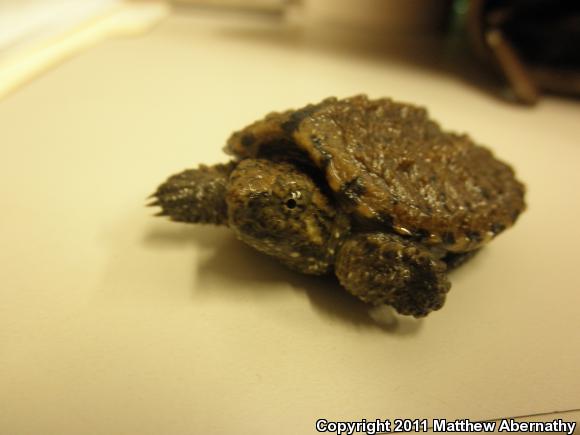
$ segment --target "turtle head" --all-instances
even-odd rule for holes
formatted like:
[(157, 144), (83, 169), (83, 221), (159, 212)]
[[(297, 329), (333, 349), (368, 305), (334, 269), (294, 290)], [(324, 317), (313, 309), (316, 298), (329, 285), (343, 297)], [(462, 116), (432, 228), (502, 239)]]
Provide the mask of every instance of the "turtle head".
[(240, 162), (231, 175), (226, 192), (226, 200), (229, 218), (228, 223), (240, 239), (261, 252), (275, 257), (290, 267), (303, 273), (316, 274), (326, 273), (334, 261), (336, 247), (350, 228), (348, 218), (340, 213), (311, 177), (292, 163), (257, 159), (247, 159)]

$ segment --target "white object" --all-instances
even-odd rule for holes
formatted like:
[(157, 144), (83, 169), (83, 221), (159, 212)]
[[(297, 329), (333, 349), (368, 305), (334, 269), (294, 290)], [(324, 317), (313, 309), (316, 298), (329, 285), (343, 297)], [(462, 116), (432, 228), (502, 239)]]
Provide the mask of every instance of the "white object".
[[(108, 38), (116, 36), (137, 34), (145, 31), (168, 14), (169, 10), (167, 3), (158, 1), (150, 2), (95, 2), (94, 8), (73, 8), (63, 20), (50, 20), (44, 8), (39, 11), (32, 9), (30, 13), (21, 15), (26, 26), (15, 26), (11, 32), (9, 27), (4, 32), (4, 52), (0, 59), (0, 98), (6, 95), (39, 74), (79, 52)], [(50, 24), (43, 33), (34, 32), (34, 29), (43, 29), (42, 23)], [(29, 17), (32, 21), (37, 17), (35, 27), (25, 17)]]

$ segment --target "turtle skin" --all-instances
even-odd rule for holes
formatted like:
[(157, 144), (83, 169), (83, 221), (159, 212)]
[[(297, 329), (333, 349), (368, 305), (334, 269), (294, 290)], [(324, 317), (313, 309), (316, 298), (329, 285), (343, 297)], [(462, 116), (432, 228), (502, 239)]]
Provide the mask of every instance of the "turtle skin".
[(329, 98), (301, 109), (269, 114), (264, 118), (231, 135), (224, 150), (235, 158), (228, 163), (189, 169), (171, 177), (156, 190), (153, 204), (162, 208), (161, 214), (180, 222), (225, 225), (231, 228), (238, 239), (301, 273), (319, 275), (334, 273), (345, 289), (363, 301), (374, 305), (389, 304), (402, 314), (423, 317), (443, 306), (450, 287), (448, 272), (469, 260), (490, 240), (514, 224), (525, 207), (525, 186), (516, 179), (512, 167), (494, 157), (490, 150), (473, 142), (468, 136), (445, 131), (429, 117), (426, 109), (385, 98), (373, 100), (361, 95), (344, 99)]

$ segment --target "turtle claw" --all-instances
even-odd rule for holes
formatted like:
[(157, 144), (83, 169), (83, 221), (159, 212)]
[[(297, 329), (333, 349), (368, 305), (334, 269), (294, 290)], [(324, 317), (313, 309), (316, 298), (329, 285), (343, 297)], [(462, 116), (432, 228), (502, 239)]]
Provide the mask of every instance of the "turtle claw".
[(154, 216), (169, 216), (173, 221), (191, 223), (226, 224), (227, 218), (227, 212), (225, 198), (225, 189), (231, 172), (237, 163), (232, 162), (225, 164), (217, 164), (210, 167), (201, 164), (197, 169), (188, 169), (170, 177), (148, 198), (153, 200), (147, 205), (152, 207), (159, 206), (163, 210)]

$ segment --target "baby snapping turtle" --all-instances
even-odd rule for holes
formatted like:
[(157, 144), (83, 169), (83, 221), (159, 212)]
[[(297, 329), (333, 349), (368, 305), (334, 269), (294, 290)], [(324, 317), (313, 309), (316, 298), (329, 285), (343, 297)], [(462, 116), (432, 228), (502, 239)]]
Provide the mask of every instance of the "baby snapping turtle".
[(318, 275), (334, 272), (343, 286), (351, 293), (367, 303), (392, 305), (399, 313), (419, 317), (441, 308), (450, 287), (446, 272), (471, 257), (473, 253), (515, 222), (524, 207), (524, 186), (516, 180), (511, 167), (495, 159), (489, 150), (473, 143), (468, 136), (442, 131), (438, 124), (429, 119), (426, 109), (385, 99), (372, 100), (363, 95), (340, 100), (333, 97), (301, 109), (271, 114), (231, 136), (224, 150), (235, 157), (228, 163), (190, 169), (172, 176), (156, 190), (154, 205), (162, 207), (160, 214), (180, 222), (228, 225), (240, 240), (302, 273)]

